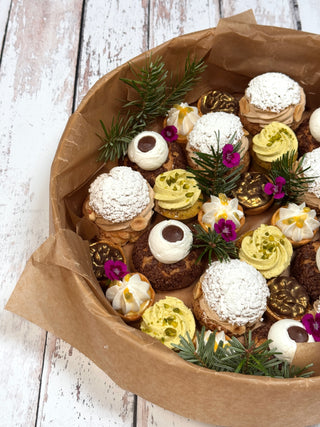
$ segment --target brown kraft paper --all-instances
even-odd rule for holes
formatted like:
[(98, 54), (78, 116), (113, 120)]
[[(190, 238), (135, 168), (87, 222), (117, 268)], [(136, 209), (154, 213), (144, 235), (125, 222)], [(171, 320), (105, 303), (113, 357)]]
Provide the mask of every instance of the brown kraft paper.
[[(99, 80), (90, 90), (68, 122), (59, 144), (51, 169), (50, 198), (52, 210), (52, 234), (30, 258), (6, 308), (60, 337), (86, 355), (121, 387), (180, 415), (204, 422), (228, 426), (300, 426), (320, 423), (319, 397), (320, 393), (319, 343), (314, 344), (311, 357), (318, 356), (314, 366), (317, 375), (310, 378), (277, 379), (216, 372), (184, 362), (176, 353), (137, 329), (124, 323), (110, 306), (93, 274), (87, 240), (95, 236), (96, 229), (82, 218), (81, 207), (89, 185), (98, 174), (112, 166), (96, 162), (101, 141), (95, 134), (102, 134), (100, 118), (108, 128), (121, 107), (123, 99), (132, 99), (135, 94), (119, 81), (119, 77), (131, 77), (129, 65), (124, 64)], [(216, 88), (239, 94), (243, 93), (250, 79), (257, 74), (269, 71), (280, 71), (299, 81), (307, 94), (307, 108), (320, 107), (320, 36), (281, 28), (256, 25), (252, 11), (234, 17), (221, 20), (216, 29), (210, 29), (175, 38), (152, 50), (154, 56), (161, 55), (168, 69), (177, 74), (182, 74), (186, 56), (206, 59), (207, 67), (201, 80), (187, 97), (187, 102), (195, 102), (204, 91)], [(133, 66), (139, 68), (144, 64), (146, 53), (132, 59)], [(188, 303), (192, 289), (175, 293)]]

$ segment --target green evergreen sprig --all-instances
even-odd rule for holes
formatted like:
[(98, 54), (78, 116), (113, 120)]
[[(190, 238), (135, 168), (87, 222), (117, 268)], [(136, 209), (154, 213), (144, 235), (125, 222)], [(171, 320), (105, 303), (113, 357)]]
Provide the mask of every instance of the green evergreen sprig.
[[(237, 185), (238, 180), (239, 181), (242, 169), (242, 165), (236, 166), (238, 167), (228, 168), (223, 162), (223, 152), (219, 148), (220, 136), (219, 132), (216, 133), (217, 143), (217, 148), (211, 147), (211, 153), (194, 152), (193, 160), (199, 167), (199, 169), (189, 169), (194, 175), (203, 194), (208, 197), (211, 195), (217, 196), (222, 193), (228, 196)], [(234, 144), (234, 152), (240, 153), (241, 142)], [(227, 143), (233, 145), (235, 134), (234, 134)]]
[(191, 61), (189, 56), (186, 58), (184, 72), (183, 76), (179, 78), (171, 73), (166, 69), (161, 57), (153, 59), (151, 55), (146, 58), (145, 65), (139, 70), (135, 69), (130, 63), (129, 65), (134, 78), (119, 78), (122, 82), (131, 87), (136, 91), (137, 98), (124, 104), (123, 109), (124, 113), (121, 112), (117, 117), (113, 119), (109, 130), (107, 130), (102, 120), (100, 121), (104, 135), (99, 136), (103, 143), (100, 149), (100, 154), (97, 160), (104, 161), (113, 160), (122, 158), (126, 153), (128, 145), (134, 136), (144, 130), (156, 120), (160, 117), (164, 117), (173, 104), (182, 102), (185, 96), (192, 88), (200, 78), (200, 75), (206, 67), (202, 59), (198, 61), (194, 60)]
[(269, 176), (275, 184), (275, 179), (280, 176), (286, 180), (286, 184), (282, 188), (286, 195), (281, 200), (281, 204), (285, 204), (289, 202), (297, 203), (301, 203), (304, 194), (307, 190), (308, 186), (318, 177), (309, 177), (305, 176), (305, 172), (310, 168), (303, 168), (303, 163), (304, 155), (297, 162), (296, 159), (295, 152), (291, 151), (284, 154), (278, 159), (272, 162)]
[(269, 349), (270, 339), (258, 346), (253, 339), (251, 331), (246, 334), (243, 345), (236, 337), (232, 337), (224, 347), (222, 340), (215, 351), (214, 347), (216, 331), (211, 334), (206, 342), (205, 337), (205, 329), (203, 326), (200, 332), (196, 331), (196, 340), (197, 344), (196, 346), (188, 334), (186, 339), (181, 336), (180, 344), (174, 346), (180, 357), (189, 362), (199, 366), (220, 372), (230, 372), (239, 373), (247, 375), (268, 376), (276, 378), (309, 377), (314, 373), (308, 369), (313, 365), (308, 365), (302, 369), (290, 365), (276, 358), (275, 355), (280, 353)]
[(209, 228), (206, 232), (199, 224), (194, 224), (194, 241), (193, 248), (202, 248), (203, 250), (199, 257), (198, 256), (197, 262), (200, 262), (203, 257), (207, 255), (209, 263), (211, 263), (214, 255), (220, 262), (231, 260), (229, 258), (238, 259), (238, 249), (233, 241), (227, 241), (218, 233), (213, 229)]

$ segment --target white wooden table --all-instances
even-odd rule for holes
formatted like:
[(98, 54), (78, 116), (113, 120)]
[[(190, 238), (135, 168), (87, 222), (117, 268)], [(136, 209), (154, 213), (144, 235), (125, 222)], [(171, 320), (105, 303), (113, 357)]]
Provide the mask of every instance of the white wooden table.
[(49, 220), (48, 192), (50, 167), (59, 140), (68, 118), (91, 86), (103, 75), (133, 57), (175, 36), (215, 26), (220, 17), (226, 17), (252, 8), (259, 24), (280, 26), (320, 33), (320, 0), (86, 0), (0, 0), (0, 173), (1, 209), (0, 240), (1, 244), (0, 317), (0, 426), (143, 426), (201, 426), (201, 423), (178, 416), (121, 389), (88, 359), (62, 340), (17, 316), (3, 309), (30, 255), (49, 235)]

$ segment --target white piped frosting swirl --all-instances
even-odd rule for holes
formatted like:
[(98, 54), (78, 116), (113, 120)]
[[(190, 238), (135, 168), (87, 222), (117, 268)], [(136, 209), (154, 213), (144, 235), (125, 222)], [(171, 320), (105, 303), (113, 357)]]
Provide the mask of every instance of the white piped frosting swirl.
[[(153, 131), (143, 131), (136, 136), (129, 144), (127, 153), (130, 160), (138, 165), (142, 169), (147, 171), (151, 171), (159, 168), (162, 164), (166, 162), (169, 152), (168, 145), (164, 138), (158, 133)], [(154, 144), (152, 148), (146, 151), (142, 151), (139, 147), (139, 143), (145, 139), (153, 140)]]

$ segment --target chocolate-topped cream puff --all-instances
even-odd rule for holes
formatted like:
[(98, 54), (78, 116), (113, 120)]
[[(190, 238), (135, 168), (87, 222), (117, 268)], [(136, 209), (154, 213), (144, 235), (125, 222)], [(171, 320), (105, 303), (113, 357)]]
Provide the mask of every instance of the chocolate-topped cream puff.
[(137, 135), (130, 143), (128, 147), (127, 154), (123, 161), (124, 165), (128, 166), (135, 170), (139, 171), (149, 183), (152, 187), (154, 184), (156, 176), (166, 171), (178, 168), (185, 168), (187, 164), (187, 161), (185, 153), (182, 147), (176, 142), (171, 142), (168, 144), (161, 134), (154, 131), (143, 131)]
[(306, 343), (315, 342), (312, 336), (308, 334), (302, 323), (300, 321), (291, 319), (281, 319), (276, 322), (271, 326), (268, 335), (268, 339), (272, 341), (269, 345), (271, 350), (275, 350), (281, 354), (275, 354), (275, 358), (276, 357), (281, 360), (286, 361), (291, 364), (293, 360), (297, 347), (297, 343)]
[(151, 230), (143, 234), (134, 245), (132, 253), (132, 261), (135, 269), (145, 275), (150, 281), (154, 289), (160, 291), (180, 289), (187, 287), (197, 280), (202, 273), (204, 268), (204, 262), (196, 262), (200, 254), (199, 249), (192, 249), (193, 241), (193, 235), (189, 227), (185, 224), (179, 221), (173, 220), (164, 220), (155, 225)]
[(277, 121), (287, 125), (294, 129), (300, 123), (305, 107), (306, 98), (303, 88), (295, 81), (285, 74), (277, 72), (268, 72), (257, 76), (250, 81), (244, 95), (239, 102), (240, 108), (240, 118), (245, 128), (253, 135), (261, 131), (261, 129), (273, 121)]
[(210, 90), (200, 97), (197, 103), (198, 110), (200, 115), (206, 114), (210, 112), (222, 112), (231, 113), (237, 115), (239, 111), (239, 103), (234, 96), (226, 92), (218, 90)]

